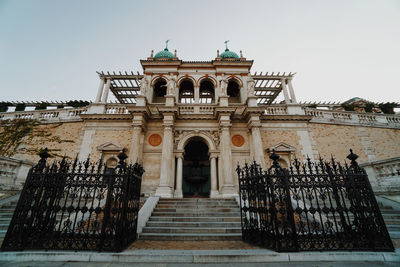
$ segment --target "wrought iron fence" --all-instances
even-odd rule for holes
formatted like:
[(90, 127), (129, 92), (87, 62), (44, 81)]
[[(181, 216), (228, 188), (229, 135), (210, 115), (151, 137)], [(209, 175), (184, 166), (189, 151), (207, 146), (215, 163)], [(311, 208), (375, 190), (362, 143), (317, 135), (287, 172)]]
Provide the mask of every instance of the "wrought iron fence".
[(38, 249), (53, 250), (81, 250), (120, 251), (136, 240), (137, 236), (136, 232), (140, 198), (141, 178), (144, 171), (140, 164), (125, 164), (126, 155), (124, 151), (118, 155), (119, 163), (116, 168), (109, 168), (101, 161), (92, 164), (89, 159), (83, 162), (71, 161), (64, 159), (49, 164), (45, 161), (49, 156), (46, 150), (40, 154), (40, 162), (30, 170), (5, 238), (2, 245), (2, 251), (11, 250)]
[(352, 163), (342, 165), (333, 159), (326, 161), (320, 159), (316, 163), (308, 159), (303, 164), (296, 159), (288, 169), (281, 167), (278, 162), (279, 156), (274, 152), (270, 157), (273, 161), (272, 165), (265, 173), (256, 162), (241, 168), (237, 167), (240, 195), (242, 232), (243, 240), (279, 251), (340, 250), (362, 250), (393, 251), (394, 249), (366, 173), (356, 162), (358, 156), (351, 151), (348, 158)]

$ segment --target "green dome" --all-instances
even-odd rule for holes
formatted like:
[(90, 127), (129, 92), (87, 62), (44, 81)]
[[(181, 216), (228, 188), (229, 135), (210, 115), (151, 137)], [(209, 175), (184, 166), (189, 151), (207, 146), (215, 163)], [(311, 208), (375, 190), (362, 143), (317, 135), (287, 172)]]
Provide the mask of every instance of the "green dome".
[(174, 57), (173, 53), (169, 52), (168, 48), (165, 48), (165, 49), (157, 53), (154, 57), (154, 59), (173, 59)]
[(239, 59), (239, 57), (235, 52), (231, 51), (227, 48), (226, 49), (220, 56), (222, 58), (230, 58)]

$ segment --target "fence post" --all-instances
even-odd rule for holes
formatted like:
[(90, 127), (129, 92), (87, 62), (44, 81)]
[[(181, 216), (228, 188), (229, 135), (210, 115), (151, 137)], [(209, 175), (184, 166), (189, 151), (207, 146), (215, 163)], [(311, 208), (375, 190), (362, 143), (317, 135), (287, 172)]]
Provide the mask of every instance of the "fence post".
[(128, 194), (130, 191), (130, 175), (127, 174), (127, 169), (125, 160), (127, 157), (126, 152), (125, 154), (126, 149), (124, 148), (121, 153), (119, 153), (117, 157), (119, 158), (119, 166), (117, 166), (118, 169), (123, 178), (123, 190), (124, 192), (121, 200), (123, 205), (119, 204), (122, 208), (120, 217), (119, 222), (117, 228), (116, 237), (118, 241), (117, 242), (119, 243), (118, 250), (121, 250), (125, 243), (126, 238), (125, 233), (127, 226), (127, 214), (128, 198)]
[[(355, 185), (354, 189), (356, 197), (357, 204), (356, 208), (358, 212), (361, 216), (360, 222), (363, 233), (368, 238), (369, 244), (371, 248), (376, 249), (378, 241), (381, 240), (387, 241), (386, 242), (385, 246), (390, 247), (393, 251), (394, 248), (381, 213), (373, 191), (367, 175), (364, 169), (358, 165), (357, 161), (358, 155), (354, 154), (351, 148), (350, 153), (347, 157), (351, 162), (350, 171), (351, 182)], [(370, 215), (365, 216), (364, 211), (367, 212), (371, 209), (378, 221), (378, 226), (372, 219)], [(360, 187), (356, 186), (357, 181), (360, 182), (364, 185)], [(366, 203), (367, 207), (362, 206), (364, 200)], [(364, 189), (366, 194), (362, 194), (362, 189)], [(385, 227), (379, 227), (383, 225)], [(358, 178), (356, 182), (355, 179)]]

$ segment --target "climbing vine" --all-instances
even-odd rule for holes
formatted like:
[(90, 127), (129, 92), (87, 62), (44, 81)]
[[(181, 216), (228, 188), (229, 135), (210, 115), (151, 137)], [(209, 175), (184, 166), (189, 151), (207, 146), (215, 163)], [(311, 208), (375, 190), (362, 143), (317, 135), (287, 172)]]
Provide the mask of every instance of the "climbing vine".
[(52, 129), (59, 127), (62, 124), (56, 124), (46, 125), (46, 127), (40, 127), (41, 123), (39, 120), (33, 119), (15, 119), (13, 120), (0, 120), (0, 156), (10, 157), (16, 154), (29, 154), (31, 155), (39, 153), (44, 147), (48, 147), (53, 156), (63, 156), (57, 153), (61, 149), (52, 148), (53, 144), (70, 143), (75, 141), (64, 139), (62, 137), (52, 134)]

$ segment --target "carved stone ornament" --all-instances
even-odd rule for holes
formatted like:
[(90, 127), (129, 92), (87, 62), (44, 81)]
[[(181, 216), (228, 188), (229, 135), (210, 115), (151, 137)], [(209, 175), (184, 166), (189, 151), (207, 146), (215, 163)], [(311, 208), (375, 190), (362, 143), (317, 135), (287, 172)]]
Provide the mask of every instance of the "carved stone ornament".
[(237, 147), (239, 147), (243, 146), (243, 145), (245, 141), (244, 137), (241, 135), (236, 135), (232, 136), (232, 144)]
[(162, 141), (162, 137), (158, 134), (152, 134), (148, 139), (149, 144), (152, 146), (158, 146), (160, 145)]

